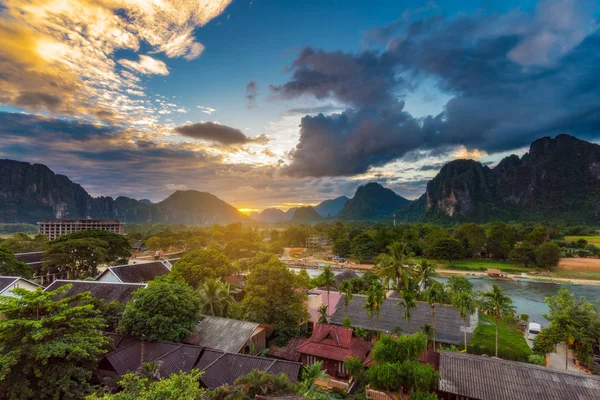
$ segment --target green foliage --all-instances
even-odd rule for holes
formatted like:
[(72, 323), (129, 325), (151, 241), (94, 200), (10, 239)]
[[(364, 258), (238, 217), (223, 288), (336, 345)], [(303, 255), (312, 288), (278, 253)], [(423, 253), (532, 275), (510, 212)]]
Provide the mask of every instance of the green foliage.
[(291, 247), (305, 247), (306, 243), (306, 239), (310, 236), (314, 234), (314, 230), (311, 226), (300, 224), (302, 225), (295, 225), (291, 226), (285, 230), (282, 234), (282, 240), (285, 245)]
[(234, 269), (228, 258), (221, 252), (215, 249), (198, 249), (190, 252), (177, 261), (173, 267), (171, 273), (182, 277), (192, 287), (197, 288), (201, 282), (209, 278), (225, 278), (233, 273)]
[(108, 257), (107, 252), (108, 243), (100, 239), (91, 238), (78, 238), (51, 242), (44, 254), (44, 268), (51, 273), (68, 271), (70, 279), (93, 277), (97, 275), (97, 266), (106, 261)]
[(224, 248), (223, 252), (229, 259), (233, 261), (242, 258), (247, 258), (252, 256), (256, 253), (257, 249), (257, 245), (249, 241), (244, 239), (239, 238), (227, 242)]
[(527, 243), (523, 243), (519, 245), (516, 245), (510, 253), (510, 258), (524, 264), (527, 268), (531, 264), (536, 263), (536, 258), (535, 251), (536, 251), (534, 247)]
[(538, 247), (535, 251), (535, 259), (537, 264), (541, 267), (552, 268), (557, 266), (560, 260), (560, 256), (561, 254), (560, 249), (555, 243), (551, 242), (547, 242)]
[(220, 317), (228, 317), (231, 306), (236, 302), (232, 296), (231, 297), (229, 284), (223, 282), (219, 279), (214, 279), (210, 278), (201, 283), (198, 288), (197, 291), (200, 301), (201, 309), (201, 314)]
[(421, 331), (409, 336), (405, 335), (401, 335), (394, 339), (391, 335), (385, 334), (381, 335), (380, 339), (375, 344), (372, 353), (372, 359), (380, 363), (393, 363), (402, 362), (406, 360), (418, 360), (425, 351), (427, 347), (427, 336)]
[(350, 328), (352, 325), (351, 326), (351, 321), (349, 317), (347, 316), (346, 315), (343, 319), (342, 324), (345, 328), (346, 327)]
[[(499, 320), (498, 325), (499, 336), (498, 345), (498, 356), (503, 359), (515, 361), (527, 362), (529, 356), (532, 352), (523, 335), (521, 328), (516, 320), (511, 317), (504, 317)], [(480, 321), (469, 343), (469, 352), (475, 354), (484, 354), (489, 356), (495, 354), (496, 343), (495, 339), (496, 335), (496, 327), (494, 318), (480, 313), (479, 317)]]
[(473, 288), (471, 282), (467, 278), (459, 276), (453, 276), (448, 279), (447, 284), (448, 290), (451, 295), (462, 292), (471, 292)]
[(54, 302), (54, 296), (63, 294), (71, 287), (67, 284), (55, 291), (45, 292), (40, 288), (33, 292), (22, 289), (16, 289), (12, 292), (16, 297), (0, 296), (0, 314), (5, 317), (0, 319), (0, 392), (3, 398), (12, 399), (79, 399), (91, 390), (90, 379), (99, 356), (104, 353), (109, 341), (100, 331), (104, 323), (93, 303), (89, 291)]
[(341, 257), (348, 257), (351, 253), (352, 249), (350, 240), (347, 238), (338, 238), (334, 243), (333, 251), (335, 255), (337, 255)]
[(427, 364), (422, 364), (416, 360), (406, 360), (406, 361), (394, 363), (387, 362), (381, 363), (376, 363), (366, 371), (366, 375), (367, 379), (372, 386), (379, 390), (398, 391), (402, 389), (407, 392), (418, 391), (428, 391), (436, 386), (438, 377), (433, 367)]
[(427, 250), (426, 255), (431, 258), (443, 260), (448, 260), (451, 264), (453, 260), (459, 259), (463, 255), (464, 251), (462, 244), (459, 240), (450, 238), (443, 238), (435, 241), (431, 247)]
[(23, 233), (16, 233), (5, 239), (0, 238), (0, 248), (8, 251), (11, 253), (21, 253), (41, 251), (45, 249), (48, 242), (47, 236), (43, 235), (35, 235), (33, 237)]
[(340, 293), (344, 295), (344, 299), (345, 313), (347, 316), (348, 312), (348, 308), (349, 302), (353, 300), (354, 285), (352, 280), (346, 280), (341, 283), (339, 288), (338, 288)]
[(459, 226), (454, 232), (454, 238), (460, 241), (465, 249), (465, 254), (470, 257), (476, 257), (480, 256), (484, 249), (486, 240), (486, 236), (484, 228), (480, 225), (472, 223), (467, 223)]
[(325, 381), (329, 379), (326, 370), (323, 369), (323, 362), (319, 361), (309, 366), (303, 366), (301, 373), (301, 381), (309, 388), (313, 388), (317, 380)]
[(209, 392), (207, 397), (213, 400), (254, 400), (257, 395), (266, 396), (281, 396), (294, 394), (294, 389), (288, 378), (285, 374), (274, 375), (256, 370), (254, 370), (246, 375), (237, 378), (232, 386), (224, 386)]
[(103, 241), (105, 244), (104, 248), (106, 254), (103, 261), (109, 264), (117, 265), (126, 263), (131, 255), (131, 245), (125, 236), (115, 233), (103, 230), (84, 230), (65, 235), (61, 235), (50, 244), (55, 245), (59, 243), (65, 243), (73, 240), (82, 239), (97, 239)]
[(143, 340), (180, 342), (187, 338), (193, 330), (200, 316), (200, 301), (194, 290), (181, 279), (168, 276), (162, 276), (151, 281), (146, 289), (139, 289), (134, 293), (131, 301), (127, 303), (119, 328), (121, 332), (135, 336)]
[(296, 326), (307, 319), (307, 314), (304, 304), (307, 294), (300, 288), (300, 279), (274, 256), (269, 262), (256, 266), (247, 276), (245, 288), (246, 295), (242, 303), (248, 318), (252, 321), (277, 325), (285, 325)]
[(412, 310), (417, 309), (416, 299), (416, 295), (413, 291), (405, 290), (402, 293), (402, 299), (397, 304), (404, 308), (403, 317), (407, 322), (407, 333), (411, 333), (410, 325), (410, 321), (412, 314)]
[(391, 363), (385, 362), (387, 363), (376, 363), (367, 370), (366, 375), (368, 382), (377, 389), (392, 391), (398, 391), (402, 386), (403, 381), (402, 372), (398, 364)]
[(537, 354), (530, 354), (528, 358), (528, 363), (541, 366), (546, 366), (546, 360), (544, 356)]
[(477, 302), (472, 292), (466, 291), (461, 291), (453, 294), (452, 299), (452, 305), (458, 309), (460, 315), (463, 319), (464, 325), (463, 323), (464, 340), (465, 352), (467, 352), (467, 320), (473, 313), (477, 311)]
[(368, 337), (368, 332), (366, 329), (359, 327), (357, 327), (353, 329), (354, 335), (358, 338), (363, 339), (367, 339)]
[(91, 395), (86, 397), (87, 400), (180, 400), (200, 400), (204, 399), (204, 389), (201, 388), (199, 378), (201, 373), (195, 370), (189, 373), (181, 372), (160, 380), (154, 380), (131, 373), (124, 374), (118, 385), (123, 389), (116, 394)]
[(373, 259), (378, 253), (378, 247), (377, 243), (371, 235), (365, 232), (364, 232), (354, 238), (351, 242), (352, 255), (361, 261), (368, 261)]
[(408, 400), (437, 400), (438, 398), (437, 394), (433, 393), (418, 391), (411, 393)]
[(0, 247), (0, 276), (15, 276), (22, 277), (30, 280), (33, 276), (33, 269), (27, 264), (16, 259), (12, 253)]
[(387, 286), (391, 282), (402, 290), (409, 287), (411, 280), (416, 277), (412, 268), (408, 265), (410, 257), (407, 253), (408, 247), (407, 243), (394, 242), (387, 247), (388, 254), (381, 254), (378, 258), (374, 270), (377, 276), (381, 277)]
[(483, 311), (493, 316), (496, 326), (496, 335), (495, 356), (498, 357), (498, 346), (499, 324), (501, 317), (514, 316), (514, 306), (511, 298), (505, 295), (501, 288), (498, 285), (492, 284), (492, 288), (487, 292), (481, 293), (481, 307)]

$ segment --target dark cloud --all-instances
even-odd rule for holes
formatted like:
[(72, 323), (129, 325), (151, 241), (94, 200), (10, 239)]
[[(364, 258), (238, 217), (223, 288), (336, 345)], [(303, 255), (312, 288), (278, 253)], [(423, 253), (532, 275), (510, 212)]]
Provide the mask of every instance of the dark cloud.
[(62, 99), (60, 97), (46, 93), (38, 92), (23, 92), (25, 93), (20, 93), (14, 102), (16, 106), (37, 110), (41, 110), (56, 111), (62, 103)]
[(443, 166), (443, 164), (439, 163), (441, 164), (438, 164), (424, 165), (418, 168), (418, 171), (423, 171), (421, 172), (430, 171), (439, 171)]
[(253, 109), (257, 106), (255, 104), (258, 94), (258, 90), (256, 82), (253, 80), (247, 84), (246, 89), (246, 97), (248, 104), (248, 106), (247, 104), (248, 109)]
[(41, 139), (48, 138), (57, 141), (61, 139), (66, 140), (78, 140), (78, 141), (101, 137), (111, 137), (121, 129), (117, 127), (106, 125), (92, 124), (78, 120), (50, 118), (38, 115), (0, 112), (0, 135), (5, 136), (28, 137)]
[[(588, 139), (600, 137), (600, 31), (589, 29), (595, 25), (587, 3), (541, 1), (534, 12), (513, 11), (505, 15), (483, 16), (479, 14), (454, 18), (434, 17), (401, 26), (396, 24), (381, 34), (381, 38), (400, 30), (398, 36), (390, 38), (384, 51), (367, 50), (357, 55), (304, 48), (290, 67), (292, 79), (283, 85), (270, 87), (274, 94), (285, 99), (309, 95), (321, 100), (331, 98), (347, 104), (349, 108), (340, 114), (309, 116), (302, 118), (299, 143), (291, 153), (291, 162), (285, 172), (294, 176), (344, 176), (366, 172), (370, 167), (379, 166), (408, 155), (439, 153), (460, 145), (490, 153), (508, 151), (525, 146), (537, 138), (566, 132)], [(440, 90), (452, 96), (440, 114), (417, 119), (405, 111), (402, 99), (426, 79), (435, 82)]]
[(291, 115), (310, 115), (323, 113), (326, 114), (331, 113), (335, 111), (341, 111), (339, 107), (332, 104), (326, 104), (321, 106), (309, 107), (304, 107), (292, 108), (287, 110), (286, 114)]
[(211, 122), (202, 122), (178, 127), (174, 130), (180, 134), (192, 138), (205, 140), (218, 143), (225, 145), (230, 145), (249, 143), (252, 139), (249, 138), (239, 130), (231, 127)]

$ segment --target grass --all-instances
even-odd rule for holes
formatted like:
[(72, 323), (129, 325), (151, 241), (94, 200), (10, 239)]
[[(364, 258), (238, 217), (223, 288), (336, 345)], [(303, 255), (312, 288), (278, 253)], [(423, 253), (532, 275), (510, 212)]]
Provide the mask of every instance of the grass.
[(565, 236), (565, 240), (568, 241), (576, 241), (579, 239), (584, 239), (589, 243), (587, 244), (592, 244), (596, 246), (600, 247), (600, 235), (595, 235), (597, 236)]
[(471, 259), (467, 259), (454, 261), (451, 265), (446, 262), (438, 262), (437, 266), (441, 268), (461, 270), (472, 271), (484, 271), (488, 269), (499, 269), (504, 272), (517, 274), (523, 272), (530, 272), (535, 269), (531, 267), (526, 267), (522, 264), (514, 261)]
[(594, 271), (572, 270), (555, 270), (552, 275), (558, 278), (572, 279), (593, 280), (600, 280), (600, 271)]
[[(498, 354), (500, 358), (509, 360), (527, 362), (529, 356), (532, 352), (523, 336), (521, 329), (517, 321), (512, 318), (504, 318), (500, 320), (499, 329), (499, 345)], [(485, 354), (491, 356), (495, 356), (495, 322), (493, 317), (480, 313), (479, 320), (479, 324), (475, 331), (471, 340), (468, 345), (468, 352), (476, 354)]]

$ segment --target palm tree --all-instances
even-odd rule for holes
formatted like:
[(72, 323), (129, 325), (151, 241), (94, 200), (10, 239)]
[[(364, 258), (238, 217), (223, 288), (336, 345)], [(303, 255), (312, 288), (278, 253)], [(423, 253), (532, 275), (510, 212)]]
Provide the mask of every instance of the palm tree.
[(482, 293), (482, 310), (487, 313), (493, 316), (495, 321), (496, 326), (495, 349), (495, 356), (498, 357), (498, 336), (499, 322), (502, 316), (509, 315), (514, 312), (514, 308), (512, 299), (504, 294), (501, 288), (493, 283), (490, 291)]
[(230, 288), (228, 284), (223, 282), (219, 279), (207, 279), (198, 287), (197, 291), (199, 295), (203, 314), (212, 316), (227, 317), (229, 309), (235, 302), (234, 298), (230, 295)]
[(329, 380), (329, 377), (327, 373), (323, 368), (323, 361), (318, 361), (313, 364), (309, 366), (303, 366), (301, 380), (306, 386), (308, 390), (307, 395), (314, 389), (316, 380), (325, 381)]
[(319, 317), (318, 319), (318, 323), (327, 324), (328, 322), (328, 318), (329, 316), (327, 310), (328, 312), (328, 307), (325, 305), (321, 305), (318, 310)]
[(327, 305), (329, 308), (330, 304), (329, 297), (331, 287), (335, 285), (336, 281), (335, 280), (335, 275), (331, 270), (330, 266), (325, 266), (322, 273), (319, 276), (320, 285), (325, 286), (327, 293)]
[(424, 259), (423, 258), (416, 267), (416, 271), (415, 271), (419, 285), (419, 289), (424, 291), (428, 289), (432, 285), (433, 281), (433, 277), (435, 274), (435, 267)]
[(435, 312), (436, 303), (440, 303), (445, 300), (444, 284), (434, 281), (432, 283), (425, 293), (425, 298), (431, 308), (431, 312), (432, 320), (431, 326), (433, 334), (433, 350), (435, 351), (436, 346), (435, 335), (435, 318), (436, 310)]
[[(452, 305), (458, 309), (460, 314), (464, 321), (464, 340), (465, 352), (468, 352), (467, 345), (467, 317), (470, 317), (477, 309), (477, 303), (472, 293), (473, 292), (460, 292), (455, 294), (452, 298)], [(497, 355), (497, 336), (496, 338), (496, 357)]]
[(395, 242), (390, 245), (387, 248), (389, 254), (381, 254), (378, 258), (379, 262), (375, 266), (374, 271), (379, 277), (383, 278), (386, 286), (389, 286), (390, 281), (394, 281), (397, 286), (401, 288), (406, 288), (409, 286), (409, 282), (413, 274), (413, 270), (407, 263), (409, 256), (406, 252), (408, 243), (403, 243)]
[(403, 298), (399, 301), (398, 305), (402, 306), (404, 308), (404, 312), (403, 316), (407, 323), (407, 334), (409, 335), (411, 334), (410, 329), (410, 319), (412, 315), (412, 310), (417, 308), (414, 292), (406, 290), (404, 290), (402, 294)]
[[(429, 347), (429, 343), (430, 341), (434, 341), (434, 333), (432, 325), (428, 323), (426, 323), (420, 327), (420, 331), (426, 335), (428, 340), (427, 346)], [(435, 351), (435, 344), (433, 350)]]
[(339, 288), (340, 292), (344, 294), (345, 315), (347, 316), (348, 314), (348, 306), (350, 301), (352, 301), (354, 288), (351, 280), (346, 280), (341, 283), (341, 284)]

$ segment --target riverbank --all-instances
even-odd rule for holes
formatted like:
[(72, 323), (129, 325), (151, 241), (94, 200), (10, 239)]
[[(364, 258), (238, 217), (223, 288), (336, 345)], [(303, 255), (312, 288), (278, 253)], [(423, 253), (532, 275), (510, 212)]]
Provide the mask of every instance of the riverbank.
[(544, 277), (536, 276), (519, 277), (497, 278), (488, 278), (485, 273), (469, 272), (471, 271), (448, 269), (436, 269), (436, 271), (441, 277), (460, 276), (469, 277), (473, 279), (479, 279), (522, 282), (546, 284), (565, 284), (588, 285), (600, 286), (600, 280), (580, 279), (563, 278), (543, 276)]

